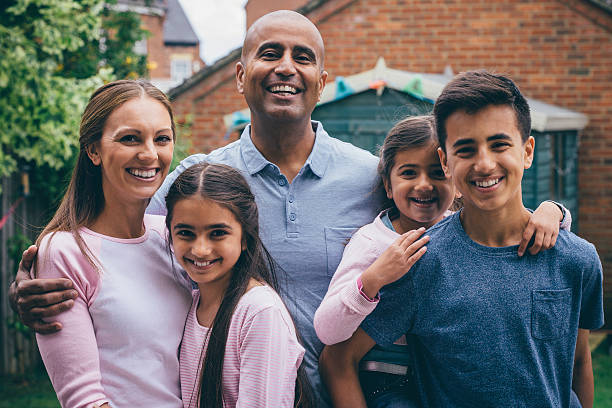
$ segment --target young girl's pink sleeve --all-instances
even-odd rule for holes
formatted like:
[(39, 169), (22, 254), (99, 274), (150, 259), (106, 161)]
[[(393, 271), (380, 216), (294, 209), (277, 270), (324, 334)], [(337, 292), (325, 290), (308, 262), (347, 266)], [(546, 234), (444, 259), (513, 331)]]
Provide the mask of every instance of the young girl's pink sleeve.
[(40, 352), (59, 401), (63, 407), (88, 407), (109, 402), (104, 393), (101, 381), (98, 352), (94, 329), (88, 309), (97, 292), (99, 277), (98, 273), (81, 254), (71, 236), (65, 233), (58, 233), (52, 238), (50, 247), (48, 239), (44, 240), (40, 248), (37, 269), (39, 278), (67, 278), (72, 280), (79, 295), (75, 300), (74, 307), (49, 320), (58, 320), (62, 325), (62, 330), (52, 334), (36, 336)]
[(304, 349), (298, 342), (294, 331), (289, 327), (291, 323), (277, 306), (271, 306), (259, 311), (242, 326), (240, 336), (240, 377), (236, 407), (293, 407), (297, 371), (303, 359)]
[(327, 292), (314, 317), (314, 327), (319, 338), (325, 345), (332, 345), (349, 339), (367, 315), (371, 313), (377, 305), (377, 301), (372, 301), (363, 296), (359, 289), (357, 280), (366, 269), (377, 259), (378, 255), (372, 251), (371, 241), (358, 231), (346, 247), (341, 261), (331, 281)]

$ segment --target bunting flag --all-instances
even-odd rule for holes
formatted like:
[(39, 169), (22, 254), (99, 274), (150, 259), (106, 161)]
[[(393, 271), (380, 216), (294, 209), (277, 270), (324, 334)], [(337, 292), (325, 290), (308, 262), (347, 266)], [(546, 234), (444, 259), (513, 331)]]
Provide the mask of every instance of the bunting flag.
[(350, 95), (354, 94), (354, 91), (350, 85), (345, 81), (344, 77), (340, 76), (338, 76), (335, 80), (336, 86), (336, 90), (334, 100), (336, 100), (344, 98)]
[(8, 211), (4, 215), (0, 221), (0, 231), (4, 226), (9, 218), (22, 201), (23, 201), (24, 197), (20, 197), (12, 204)]

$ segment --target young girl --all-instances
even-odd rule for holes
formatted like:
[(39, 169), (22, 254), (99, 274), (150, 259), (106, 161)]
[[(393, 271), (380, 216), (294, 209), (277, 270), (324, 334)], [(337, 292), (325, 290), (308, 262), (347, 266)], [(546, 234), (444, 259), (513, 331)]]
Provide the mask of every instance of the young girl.
[[(330, 284), (329, 290), (315, 315), (314, 325), (318, 335), (325, 344), (333, 344), (349, 339), (365, 318), (376, 306), (380, 288), (402, 277), (426, 251), (427, 236), (420, 237), (425, 230), (450, 214), (449, 208), (455, 197), (455, 189), (451, 181), (444, 176), (437, 152), (433, 116), (406, 118), (391, 129), (381, 149), (379, 171), (389, 202), (389, 209), (384, 211), (370, 224), (360, 229), (352, 238), (346, 248), (341, 262)], [(351, 405), (377, 407), (388, 406), (413, 407), (410, 374), (410, 365), (405, 338), (400, 338), (394, 346), (385, 348), (377, 346), (360, 361), (347, 362), (356, 370), (347, 372), (336, 364), (330, 364), (326, 357), (331, 350), (327, 347), (322, 354), (320, 367), (335, 404), (339, 406)], [(552, 247), (555, 242), (559, 225), (557, 204), (545, 202), (535, 211), (525, 234), (531, 236), (533, 223), (537, 227), (536, 242), (544, 248)], [(564, 221), (562, 227), (568, 228), (572, 221), (563, 209)], [(357, 364), (361, 372), (357, 379)], [(363, 394), (358, 382), (363, 386)]]
[(305, 349), (300, 345), (292, 319), (277, 292), (278, 288), (273, 261), (259, 238), (258, 215), (256, 203), (247, 183), (237, 170), (225, 165), (200, 163), (184, 171), (171, 186), (166, 199), (167, 211), (166, 223), (175, 257), (200, 290), (193, 290), (193, 302), (186, 323), (180, 355), (180, 367), (182, 396), (185, 407), (233, 407), (237, 406), (276, 407), (311, 406), (307, 383), (300, 367)]

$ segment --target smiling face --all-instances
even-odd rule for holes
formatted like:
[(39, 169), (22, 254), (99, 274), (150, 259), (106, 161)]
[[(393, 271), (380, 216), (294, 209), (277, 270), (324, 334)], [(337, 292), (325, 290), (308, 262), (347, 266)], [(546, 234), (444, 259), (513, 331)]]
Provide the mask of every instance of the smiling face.
[(232, 212), (227, 208), (211, 200), (195, 196), (179, 200), (174, 206), (170, 228), (175, 257), (186, 271), (192, 280), (199, 284), (201, 290), (204, 285), (214, 285), (224, 291), (231, 278), (231, 271), (238, 260), (245, 246), (241, 226)]
[(530, 136), (524, 144), (517, 126), (516, 115), (513, 109), (506, 105), (490, 105), (472, 114), (457, 110), (446, 119), (446, 153), (439, 149), (439, 153), (445, 172), (452, 177), (454, 184), (463, 195), (465, 207), (474, 206), (484, 211), (492, 211), (504, 208), (522, 208), (521, 183), (524, 170), (530, 167), (533, 159), (534, 139)]
[(431, 142), (424, 146), (411, 148), (399, 152), (395, 155), (394, 164), (390, 172), (389, 181), (385, 182), (385, 188), (387, 192), (387, 196), (393, 200), (400, 214), (400, 224), (404, 232), (421, 227), (429, 227), (443, 218), (444, 213), (450, 206), (454, 198), (455, 190), (451, 181), (444, 175), (436, 149)]
[(304, 17), (293, 13), (274, 13), (263, 17), (254, 24), (249, 31), (245, 40), (241, 61), (236, 65), (236, 74), (238, 91), (243, 94), (252, 113), (253, 120), (257, 120), (266, 125), (273, 125), (279, 121), (297, 121), (310, 120), (310, 116), (319, 99), (328, 75), (323, 69), (323, 44), (320, 34), (314, 25)]
[(162, 103), (148, 96), (144, 96), (128, 100), (113, 111), (105, 122), (101, 139), (97, 142), (87, 147), (87, 153), (94, 165), (102, 167), (102, 185), (106, 204), (118, 200), (125, 202), (141, 202), (150, 199), (161, 185), (168, 171), (172, 158), (174, 144), (171, 119), (168, 111)]

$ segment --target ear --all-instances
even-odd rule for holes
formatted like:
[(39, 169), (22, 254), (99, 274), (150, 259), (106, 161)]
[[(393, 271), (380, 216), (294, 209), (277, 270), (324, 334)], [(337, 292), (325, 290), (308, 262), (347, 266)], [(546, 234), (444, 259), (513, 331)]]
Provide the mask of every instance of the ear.
[(533, 136), (529, 136), (528, 140), (523, 144), (524, 152), (524, 169), (526, 169), (530, 168), (533, 162), (534, 153), (535, 145), (535, 140)]
[(386, 194), (387, 198), (392, 199), (392, 192), (390, 182), (389, 184), (388, 180), (383, 180), (383, 184)]
[(85, 148), (88, 156), (94, 165), (97, 166), (101, 164), (101, 159), (98, 150), (98, 142), (90, 144)]
[(320, 75), (319, 82), (319, 86), (318, 99), (316, 100), (320, 101), (321, 95), (325, 87), (327, 78), (328, 78), (328, 74), (327, 71), (322, 71)]
[(244, 94), (244, 82), (245, 68), (242, 63), (240, 61), (236, 63), (236, 81), (237, 89), (240, 94)]
[(447, 156), (446, 154), (441, 147), (437, 147), (439, 148), (437, 150), (441, 165), (446, 177), (451, 179), (450, 169), (448, 168), (447, 161)]
[(247, 248), (246, 238), (244, 237), (242, 237), (241, 242), (241, 251), (245, 251)]

